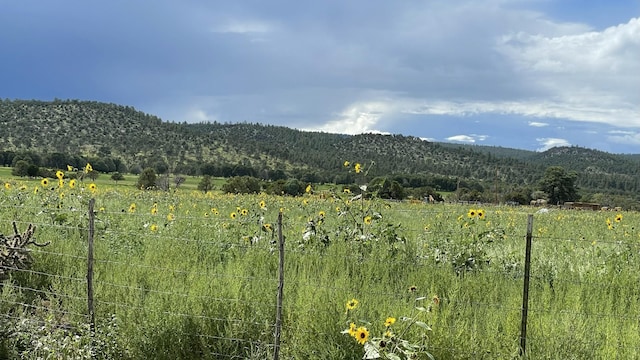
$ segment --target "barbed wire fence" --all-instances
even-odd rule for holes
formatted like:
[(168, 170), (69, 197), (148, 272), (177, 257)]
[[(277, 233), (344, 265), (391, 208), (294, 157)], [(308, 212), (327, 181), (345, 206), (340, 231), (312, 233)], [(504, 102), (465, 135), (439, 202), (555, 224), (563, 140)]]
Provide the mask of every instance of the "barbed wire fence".
[[(76, 290), (72, 293), (63, 293), (52, 288), (31, 287), (8, 281), (2, 282), (2, 287), (18, 292), (32, 294), (31, 298), (41, 298), (40, 303), (17, 302), (1, 296), (0, 301), (6, 307), (17, 307), (24, 311), (43, 311), (52, 312), (66, 319), (66, 326), (73, 328), (75, 324), (88, 324), (92, 332), (101, 325), (96, 322), (96, 312), (100, 316), (123, 309), (128, 312), (127, 319), (140, 321), (140, 327), (145, 316), (152, 315), (157, 319), (167, 317), (195, 325), (174, 331), (202, 344), (225, 342), (223, 349), (236, 351), (222, 353), (217, 346), (202, 346), (209, 351), (203, 355), (218, 358), (246, 358), (254, 354), (256, 358), (267, 354), (277, 360), (281, 357), (282, 342), (287, 343), (286, 334), (307, 332), (307, 336), (314, 337), (313, 331), (288, 322), (282, 313), (297, 311), (287, 305), (287, 287), (297, 285), (289, 280), (284, 256), (300, 250), (285, 247), (285, 231), (298, 225), (283, 222), (282, 212), (278, 213), (278, 220), (273, 243), (258, 246), (254, 244), (236, 245), (277, 259), (273, 272), (267, 274), (243, 273), (231, 274), (213, 269), (204, 269), (202, 274), (211, 278), (240, 280), (243, 285), (235, 297), (217, 295), (214, 288), (194, 294), (185, 285), (183, 291), (164, 288), (158, 285), (154, 277), (169, 274), (177, 281), (192, 276), (193, 264), (186, 264), (182, 267), (169, 267), (163, 264), (152, 265), (131, 259), (127, 261), (110, 259), (105, 247), (94, 253), (96, 211), (93, 200), (88, 205), (85, 230), (87, 241), (85, 251), (63, 252), (34, 247), (29, 251), (38, 257), (57, 259), (63, 263), (76, 265), (61, 274), (0, 264), (0, 269), (29, 277), (46, 279), (46, 282), (74, 284), (67, 287)], [(522, 305), (493, 302), (459, 302), (454, 299), (441, 298), (444, 302), (449, 301), (456, 306), (471, 307), (484, 311), (502, 313), (514, 318), (520, 316), (519, 331), (510, 335), (517, 342), (520, 355), (535, 358), (535, 346), (549, 341), (537, 322), (537, 316), (556, 316), (559, 322), (571, 321), (577, 318), (590, 322), (608, 319), (622, 325), (636, 326), (640, 320), (639, 308), (625, 312), (587, 311), (580, 309), (548, 309), (537, 297), (539, 290), (530, 296), (530, 282), (549, 283), (549, 277), (530, 268), (532, 257), (536, 257), (535, 245), (551, 242), (594, 243), (616, 246), (626, 245), (620, 242), (603, 239), (585, 239), (563, 238), (534, 235), (534, 217), (529, 214), (525, 233), (510, 233), (509, 237), (522, 238), (522, 254), (525, 258), (523, 274), (510, 280), (522, 286)], [(222, 306), (232, 303), (246, 309), (261, 309), (244, 318), (247, 312), (239, 312), (237, 316), (222, 317), (203, 310), (212, 303)], [(149, 238), (165, 242), (184, 242), (225, 251), (225, 245), (213, 240), (155, 235)], [(433, 350), (454, 358), (488, 355), (459, 348), (455, 342), (434, 345)], [(553, 280), (556, 287), (566, 284), (586, 284), (605, 287), (611, 284), (608, 280), (579, 279), (556, 276)], [(41, 229), (76, 231), (78, 227), (46, 222), (15, 221), (21, 227), (32, 224)], [(135, 268), (137, 281), (124, 283), (113, 277), (109, 277), (109, 272), (133, 272)], [(193, 309), (177, 306), (166, 310), (165, 304), (178, 304), (198, 300), (201, 307)], [(381, 293), (370, 293), (366, 295), (392, 298), (404, 295), (394, 290)], [(257, 296), (251, 290), (259, 284), (272, 290), (264, 292), (272, 296)], [(16, 311), (0, 314), (4, 319), (23, 320)], [(324, 289), (337, 294), (354, 291), (336, 286)], [(109, 229), (107, 236), (126, 236), (122, 229)], [(640, 344), (619, 343), (620, 348), (640, 350)], [(482, 271), (502, 273), (507, 277), (513, 276), (513, 272), (494, 269), (486, 269)], [(459, 331), (458, 325), (453, 321), (442, 331)], [(51, 306), (50, 301), (60, 302), (61, 306)], [(628, 246), (639, 246), (634, 242), (629, 242)], [(310, 313), (321, 310), (306, 309)], [(93, 271), (103, 268), (97, 275)], [(189, 328), (202, 332), (189, 332)], [(122, 215), (114, 211), (113, 216)]]

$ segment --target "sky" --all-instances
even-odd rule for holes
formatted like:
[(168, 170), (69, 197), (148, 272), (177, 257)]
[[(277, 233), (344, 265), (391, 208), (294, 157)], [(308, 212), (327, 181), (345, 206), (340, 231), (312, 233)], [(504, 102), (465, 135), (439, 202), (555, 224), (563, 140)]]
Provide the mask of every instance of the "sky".
[(128, 105), (171, 122), (269, 123), (303, 130), (350, 134), (387, 133), (419, 137), (431, 141), (496, 146), (541, 151), (557, 146), (578, 146), (615, 153), (640, 153), (640, 0), (346, 0), (301, 1), (293, 0), (250, 1), (168, 0), (142, 1), (25, 0), (0, 2), (0, 99), (79, 99)]

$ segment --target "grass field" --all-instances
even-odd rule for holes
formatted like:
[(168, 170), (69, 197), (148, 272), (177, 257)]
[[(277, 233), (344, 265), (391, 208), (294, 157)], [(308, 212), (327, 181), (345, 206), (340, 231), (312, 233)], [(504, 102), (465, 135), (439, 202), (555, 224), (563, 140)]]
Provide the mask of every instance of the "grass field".
[[(0, 357), (44, 358), (42, 344), (79, 357), (87, 356), (86, 348), (99, 349), (102, 358), (167, 359), (273, 358), (278, 274), (277, 218), (282, 210), (285, 245), (285, 280), (280, 354), (282, 359), (359, 359), (369, 348), (388, 358), (405, 358), (414, 350), (417, 358), (456, 359), (519, 359), (525, 241), (527, 215), (538, 209), (489, 206), (434, 205), (373, 200), (350, 201), (351, 194), (312, 193), (299, 197), (275, 197), (262, 194), (241, 196), (196, 192), (197, 179), (189, 179), (177, 192), (138, 191), (132, 186), (137, 177), (129, 176), (117, 186), (104, 175), (95, 180), (96, 191), (89, 190), (90, 182), (44, 186), (37, 180), (15, 179), (0, 168), (0, 181), (5, 185), (0, 192), (0, 234), (13, 235), (12, 220), (21, 231), (35, 223), (37, 242), (52, 242), (47, 247), (33, 247), (32, 271), (14, 271), (4, 283), (0, 300), (1, 328), (12, 329), (15, 336), (3, 338)], [(640, 351), (640, 284), (638, 214), (553, 210), (535, 215), (526, 357), (533, 359), (634, 359)], [(97, 335), (92, 343), (87, 333), (87, 271), (88, 203), (95, 198), (95, 251), (94, 286)], [(38, 324), (31, 327), (19, 320), (27, 318)], [(345, 332), (353, 322), (352, 336)]]

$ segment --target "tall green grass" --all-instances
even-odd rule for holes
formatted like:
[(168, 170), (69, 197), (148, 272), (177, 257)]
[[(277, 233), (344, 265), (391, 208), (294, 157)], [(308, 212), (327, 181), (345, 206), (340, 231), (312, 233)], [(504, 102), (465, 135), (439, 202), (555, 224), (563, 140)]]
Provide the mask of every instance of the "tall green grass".
[[(20, 229), (34, 222), (39, 242), (52, 241), (49, 246), (33, 250), (33, 272), (15, 272), (3, 288), (11, 287), (20, 304), (44, 304), (41, 310), (63, 314), (63, 321), (71, 324), (86, 323), (86, 267), (89, 198), (96, 197), (95, 231), (95, 305), (98, 330), (110, 325), (115, 315), (114, 348), (127, 350), (111, 357), (174, 359), (270, 358), (273, 351), (278, 271), (277, 235), (264, 224), (276, 229), (278, 212), (284, 210), (285, 272), (281, 359), (342, 359), (362, 357), (364, 347), (342, 332), (354, 318), (375, 334), (383, 333), (385, 318), (411, 316), (420, 296), (431, 309), (424, 316), (432, 331), (413, 328), (404, 335), (409, 341), (424, 343), (436, 359), (519, 359), (520, 331), (527, 208), (483, 207), (484, 219), (468, 217), (470, 207), (369, 201), (348, 203), (346, 196), (290, 198), (263, 195), (241, 196), (205, 194), (185, 189), (174, 193), (144, 192), (101, 184), (93, 194), (82, 184), (76, 189), (33, 190), (20, 190), (18, 181), (11, 188), (0, 191), (0, 233), (12, 234), (11, 221), (17, 221)], [(637, 213), (624, 213), (621, 222), (615, 222), (615, 213), (553, 210), (546, 214), (535, 214), (527, 346), (527, 359), (637, 358), (640, 335), (637, 318), (640, 314)], [(9, 312), (32, 309), (5, 301), (0, 303)], [(452, 262), (471, 257), (476, 261), (466, 268), (455, 267)], [(354, 298), (360, 302), (357, 309), (346, 314), (345, 303)], [(304, 239), (312, 219), (316, 235)], [(364, 216), (372, 216), (371, 224), (365, 224)]]

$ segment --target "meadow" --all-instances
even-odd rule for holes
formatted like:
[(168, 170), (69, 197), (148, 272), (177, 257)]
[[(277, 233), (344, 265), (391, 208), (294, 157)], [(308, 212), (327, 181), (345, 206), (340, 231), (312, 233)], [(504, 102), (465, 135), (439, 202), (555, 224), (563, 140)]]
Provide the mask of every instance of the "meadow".
[[(46, 247), (32, 247), (33, 264), (29, 270), (14, 270), (2, 284), (0, 302), (0, 325), (7, 335), (0, 344), (0, 358), (90, 357), (93, 348), (95, 358), (178, 359), (273, 358), (278, 285), (278, 216), (282, 213), (282, 232), (285, 243), (284, 283), (280, 359), (360, 359), (367, 352), (369, 358), (520, 359), (520, 338), (527, 215), (535, 212), (525, 359), (635, 359), (640, 352), (640, 233), (637, 228), (639, 214), (551, 209), (542, 213), (531, 207), (390, 202), (372, 198), (358, 199), (338, 188), (315, 189), (312, 185), (304, 196), (235, 195), (196, 192), (193, 178), (177, 191), (138, 191), (127, 181), (117, 184), (100, 178), (94, 183), (52, 179), (46, 185), (37, 180), (15, 179), (0, 171), (0, 234), (13, 235), (13, 221), (20, 231), (34, 223), (37, 243), (51, 242)], [(93, 279), (96, 335), (89, 337), (87, 307), (87, 247), (90, 199), (95, 199)]]

